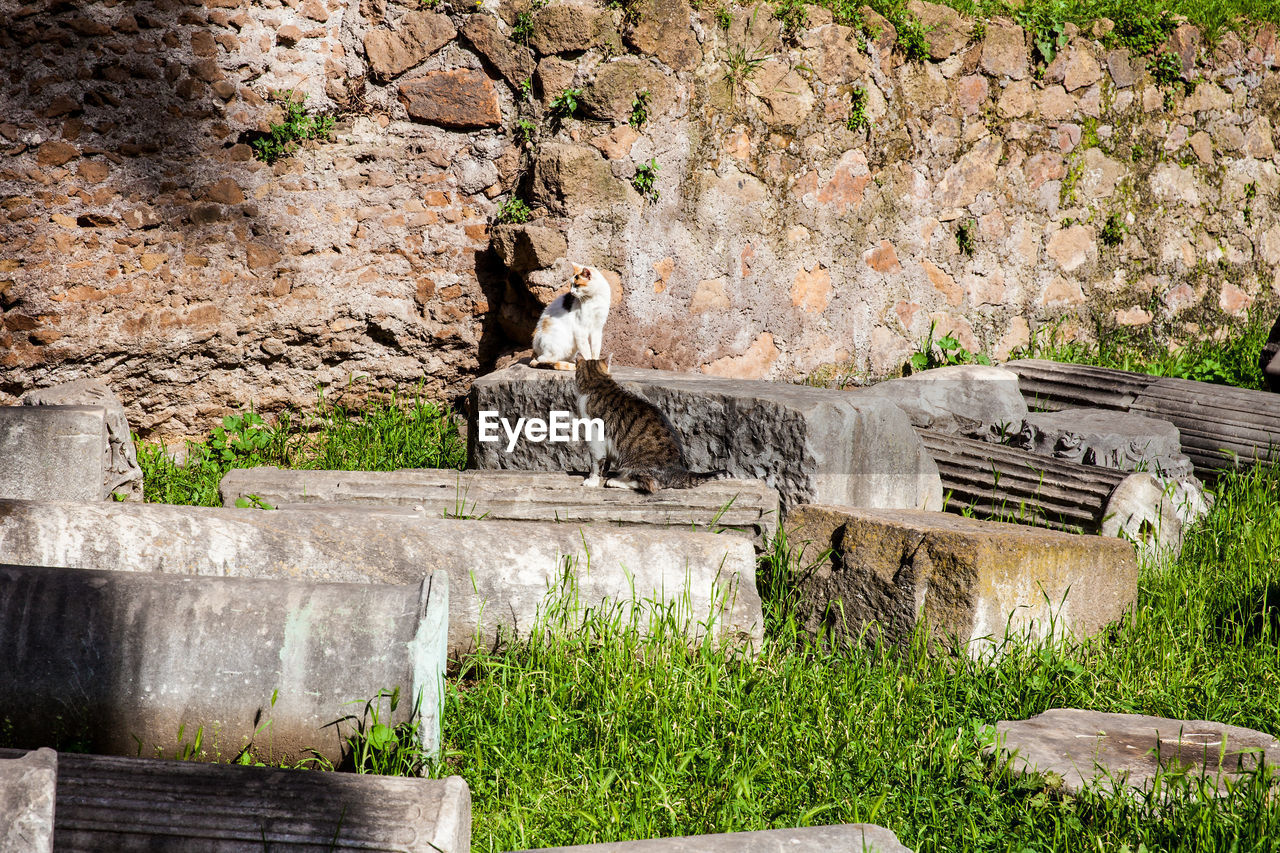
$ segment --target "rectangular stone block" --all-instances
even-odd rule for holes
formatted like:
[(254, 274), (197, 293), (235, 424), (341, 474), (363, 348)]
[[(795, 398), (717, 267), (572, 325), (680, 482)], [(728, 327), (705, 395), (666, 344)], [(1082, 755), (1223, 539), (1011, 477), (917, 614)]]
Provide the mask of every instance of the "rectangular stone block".
[[(469, 789), (461, 776), (427, 779), (205, 764), (167, 760), (63, 754), (58, 761), (56, 827), (59, 853), (128, 853), (157, 850), (210, 853), (261, 853), (265, 851), (392, 851), (396, 853), (469, 853), (471, 810)], [(0, 750), (0, 767), (4, 758), (22, 754), (16, 750)]]
[(416, 584), (432, 572), (446, 572), (450, 577), (449, 655), (455, 659), (480, 645), (492, 646), (505, 636), (527, 637), (534, 624), (555, 606), (558, 621), (580, 619), (606, 605), (621, 606), (621, 616), (644, 630), (653, 608), (676, 614), (693, 642), (709, 633), (716, 641), (756, 647), (763, 636), (763, 619), (755, 582), (755, 548), (745, 538), (733, 535), (633, 527), (433, 518), (409, 508), (391, 507), (377, 513), (348, 508), (260, 510), (121, 503), (43, 503), (0, 500), (0, 563), (191, 575), (301, 579), (353, 583)]
[(0, 498), (47, 501), (97, 501), (103, 499), (104, 453), (108, 441), (105, 409), (98, 407), (72, 406), (30, 407), (26, 406), (0, 406)]
[(547, 848), (521, 853), (779, 853), (833, 853), (838, 850), (853, 853), (911, 853), (890, 830), (873, 824), (843, 824), (839, 825), (714, 834)]
[(828, 630), (838, 639), (856, 639), (866, 626), (893, 642), (904, 642), (922, 619), (937, 639), (953, 638), (977, 657), (1000, 645), (1007, 635), (1040, 638), (1093, 635), (1117, 619), (1136, 601), (1138, 567), (1133, 546), (1118, 538), (1078, 535), (1000, 522), (983, 521), (942, 513), (805, 506), (792, 511), (786, 519), (788, 541), (799, 548), (801, 565), (807, 567), (798, 582), (804, 626), (815, 634)]
[(27, 753), (5, 751), (0, 756), (0, 851), (7, 853), (52, 853), (55, 812), (55, 795), (58, 766), (58, 754), (47, 747)]
[[(763, 480), (779, 492), (782, 508), (816, 502), (850, 506), (940, 508), (941, 488), (938, 472), (902, 411), (890, 402), (841, 391), (767, 381), (724, 379), (713, 376), (618, 367), (611, 372), (622, 387), (647, 398), (666, 414), (682, 438), (690, 468), (695, 471), (726, 469), (735, 478)], [(586, 472), (590, 463), (586, 442), (534, 442), (521, 437), (508, 453), (506, 437), (494, 442), (479, 441), (478, 413), (489, 411), (515, 425), (520, 417), (549, 419), (552, 411), (568, 412), (577, 417), (576, 387), (573, 373), (514, 365), (474, 381), (470, 395), (469, 468)]]
[(9, 565), (0, 567), (0, 667), (0, 713), (14, 742), (28, 747), (75, 739), (102, 753), (170, 757), (201, 740), (195, 759), (231, 762), (249, 743), (264, 760), (294, 762), (318, 753), (339, 764), (350, 725), (331, 725), (383, 691), (398, 689), (404, 698), (394, 714), (381, 708), (387, 723), (404, 722), (418, 701), (420, 746), (428, 755), (439, 752), (448, 617), (448, 576), (441, 571), (414, 585), (356, 584), (175, 575)]
[(422, 507), (429, 518), (464, 517), (498, 520), (550, 521), (573, 524), (598, 523), (639, 527), (737, 531), (762, 544), (775, 533), (780, 510), (778, 492), (759, 480), (712, 481), (689, 490), (664, 490), (648, 496), (630, 490), (585, 488), (580, 477), (562, 474), (503, 470), (467, 471), (427, 469), (384, 472), (305, 470), (286, 470), (266, 467), (230, 470), (221, 480), (220, 491), (224, 507), (234, 507), (236, 500), (252, 495), (278, 508), (348, 505), (362, 507), (381, 506)]

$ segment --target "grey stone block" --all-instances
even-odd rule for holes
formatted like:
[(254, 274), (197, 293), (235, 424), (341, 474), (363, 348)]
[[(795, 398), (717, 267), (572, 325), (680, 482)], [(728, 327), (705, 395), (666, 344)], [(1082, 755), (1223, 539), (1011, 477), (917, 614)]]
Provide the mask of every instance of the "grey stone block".
[(19, 404), (29, 406), (91, 406), (104, 408), (107, 431), (107, 444), (103, 447), (104, 463), (103, 499), (110, 499), (113, 494), (123, 495), (126, 500), (143, 500), (143, 479), (125, 410), (120, 400), (103, 381), (93, 379), (83, 379), (28, 392), (19, 399)]
[(44, 748), (24, 754), (6, 751), (6, 755), (0, 755), (0, 851), (7, 853), (52, 853), (58, 768), (58, 755), (51, 749)]
[[(761, 479), (778, 490), (783, 510), (806, 502), (875, 507), (941, 508), (941, 487), (937, 471), (901, 410), (888, 402), (841, 391), (765, 381), (731, 379), (615, 366), (611, 374), (623, 387), (647, 398), (668, 416), (683, 439), (690, 467), (696, 471), (726, 469), (736, 478)], [(477, 413), (491, 410), (514, 425), (520, 417), (548, 418), (551, 410), (578, 413), (573, 373), (536, 369), (517, 364), (474, 381), (470, 397), (469, 468), (585, 472), (589, 469), (589, 454), (585, 442), (534, 442), (521, 438), (508, 453), (505, 440), (491, 443), (478, 440)]]
[(889, 380), (854, 392), (863, 397), (876, 397), (895, 404), (905, 412), (915, 427), (972, 438), (990, 439), (1018, 433), (1028, 413), (1027, 405), (1020, 391), (1017, 373), (997, 367), (982, 365), (959, 365), (942, 367), (917, 373), (903, 379)]
[(292, 510), (229, 509), (107, 502), (83, 504), (0, 501), (0, 562), (28, 565), (244, 577), (294, 578), (357, 583), (416, 584), (433, 571), (447, 572), (450, 578), (449, 651), (456, 658), (480, 645), (491, 646), (505, 633), (524, 637), (552, 603), (571, 593), (578, 616), (608, 603), (645, 605), (637, 610), (623, 607), (623, 617), (647, 626), (649, 601), (687, 616), (690, 638), (697, 640), (709, 629), (719, 641), (754, 645), (762, 638), (763, 622), (755, 581), (755, 554), (752, 543), (741, 537), (699, 532), (542, 523), (428, 518), (408, 508), (377, 514), (354, 509)]
[(107, 445), (107, 429), (104, 410), (100, 407), (68, 406), (39, 407), (11, 406), (0, 408), (0, 498), (48, 501), (101, 501), (104, 476), (104, 449)]
[(1054, 773), (1062, 779), (1065, 791), (1078, 794), (1087, 787), (1098, 786), (1105, 790), (1137, 796), (1151, 789), (1158, 773), (1165, 770), (1185, 770), (1198, 779), (1202, 773), (1219, 794), (1225, 793), (1224, 781), (1238, 779), (1242, 772), (1253, 770), (1263, 761), (1274, 770), (1280, 770), (1280, 740), (1260, 731), (1203, 720), (1180, 720), (1133, 714), (1108, 713), (1076, 709), (1050, 709), (1027, 720), (997, 722), (997, 743), (985, 751), (1011, 757), (1013, 768), (1019, 772)]
[(0, 566), (0, 648), (0, 713), (18, 744), (47, 743), (58, 737), (84, 739), (95, 752), (176, 756), (202, 732), (203, 759), (230, 761), (250, 742), (274, 760), (297, 761), (315, 752), (337, 763), (343, 756), (342, 732), (331, 723), (359, 709), (381, 690), (399, 688), (406, 699), (391, 719), (401, 722), (419, 700), (421, 747), (432, 755), (438, 751), (448, 617), (448, 577), (437, 573), (414, 585), (348, 584), (171, 575), (24, 566)]
[(535, 853), (832, 853), (837, 850), (852, 853), (911, 853), (910, 849), (901, 844), (891, 830), (872, 824), (844, 824), (837, 825), (653, 839), (540, 849)]
[[(56, 823), (59, 853), (129, 853), (160, 850), (187, 853), (253, 853), (265, 851), (387, 851), (391, 853), (470, 853), (471, 804), (468, 786), (460, 776), (426, 779), (204, 764), (166, 760), (63, 754), (59, 762)], [(20, 754), (12, 750), (0, 750), (0, 756)]]
[(892, 642), (904, 642), (922, 619), (937, 640), (953, 638), (976, 658), (999, 648), (1006, 636), (1038, 638), (1093, 635), (1123, 615), (1136, 601), (1138, 568), (1133, 546), (1116, 538), (1074, 535), (1046, 529), (966, 518), (947, 513), (810, 506), (793, 509), (785, 519), (788, 542), (798, 549), (800, 565), (809, 567), (796, 582), (802, 625), (814, 635), (829, 631), (837, 639), (858, 639), (866, 628), (871, 639), (879, 635)]
[(1194, 476), (1191, 460), (1182, 453), (1178, 429), (1170, 422), (1128, 413), (1092, 408), (1070, 408), (1052, 412), (1027, 414), (1023, 429), (1016, 434), (1011, 444), (1038, 454), (1088, 465), (1096, 465), (1122, 471), (1145, 471), (1159, 477), (1182, 479)]
[(562, 474), (516, 471), (401, 470), (388, 472), (295, 470), (266, 467), (231, 470), (221, 479), (220, 490), (223, 506), (233, 507), (237, 499), (254, 495), (279, 509), (324, 505), (422, 507), (427, 518), (464, 517), (498, 520), (550, 521), (573, 524), (599, 523), (650, 528), (740, 531), (761, 545), (775, 533), (779, 514), (779, 494), (761, 481), (711, 481), (689, 490), (663, 490), (649, 496), (628, 490), (583, 488), (581, 477)]

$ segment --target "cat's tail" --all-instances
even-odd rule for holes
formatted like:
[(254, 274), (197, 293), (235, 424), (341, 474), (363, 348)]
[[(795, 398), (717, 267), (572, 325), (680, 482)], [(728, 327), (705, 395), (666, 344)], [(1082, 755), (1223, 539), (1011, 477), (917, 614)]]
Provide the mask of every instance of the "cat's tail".
[(680, 471), (669, 487), (676, 488), (690, 488), (695, 487), (701, 483), (732, 478), (732, 474), (728, 470), (720, 469), (715, 471), (703, 472)]

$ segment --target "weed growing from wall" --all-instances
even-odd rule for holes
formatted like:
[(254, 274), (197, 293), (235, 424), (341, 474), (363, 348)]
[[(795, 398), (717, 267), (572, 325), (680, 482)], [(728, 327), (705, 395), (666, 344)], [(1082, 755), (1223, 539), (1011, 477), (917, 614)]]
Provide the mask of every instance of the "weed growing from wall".
[(897, 46), (907, 60), (918, 61), (923, 61), (929, 57), (930, 47), (926, 35), (926, 31), (920, 19), (903, 7), (898, 7), (889, 19), (897, 31)]
[(773, 10), (773, 16), (781, 22), (783, 37), (787, 39), (795, 39), (808, 23), (808, 14), (803, 0), (776, 0)]
[(299, 94), (296, 98), (294, 90), (283, 90), (271, 94), (271, 99), (283, 102), (285, 114), (282, 122), (272, 125), (268, 134), (251, 141), (251, 146), (257, 158), (269, 164), (291, 155), (297, 150), (300, 142), (311, 139), (327, 139), (331, 132), (334, 120), (332, 116), (308, 114), (305, 108), (306, 94)]
[(856, 86), (851, 93), (851, 104), (850, 115), (846, 122), (846, 129), (855, 132), (865, 129), (870, 130), (872, 123), (866, 112), (868, 100), (868, 95), (864, 86)]
[(572, 117), (579, 111), (580, 101), (584, 94), (582, 89), (574, 88), (567, 88), (553, 97), (549, 105), (549, 110), (553, 118), (560, 120)]
[(636, 173), (632, 180), (632, 185), (648, 202), (653, 203), (659, 199), (660, 194), (656, 186), (657, 175), (659, 168), (655, 158), (651, 158), (647, 163), (639, 164), (636, 168)]
[(1108, 217), (1099, 235), (1103, 244), (1108, 247), (1116, 247), (1122, 242), (1127, 229), (1124, 223), (1124, 219), (1121, 214), (1113, 212)]
[(976, 229), (976, 222), (971, 219), (967, 219), (960, 222), (956, 229), (956, 239), (957, 247), (961, 253), (967, 256), (972, 256), (975, 249), (975, 243), (974, 236)]
[(528, 11), (516, 13), (515, 22), (512, 27), (510, 33), (511, 38), (518, 43), (524, 45), (528, 46), (533, 30), (533, 23), (532, 14)]
[(648, 119), (648, 110), (651, 94), (649, 90), (645, 89), (637, 92), (632, 102), (629, 120), (629, 124), (637, 130), (641, 129)]
[(939, 367), (971, 364), (992, 365), (991, 359), (983, 353), (973, 353), (964, 348), (954, 336), (949, 333), (935, 340), (936, 323), (931, 322), (930, 328), (924, 340), (920, 342), (917, 351), (910, 356), (906, 365), (908, 373), (914, 373)]
[(526, 202), (517, 197), (512, 197), (501, 204), (495, 214), (494, 221), (499, 224), (518, 224), (526, 222), (531, 218), (531, 211)]

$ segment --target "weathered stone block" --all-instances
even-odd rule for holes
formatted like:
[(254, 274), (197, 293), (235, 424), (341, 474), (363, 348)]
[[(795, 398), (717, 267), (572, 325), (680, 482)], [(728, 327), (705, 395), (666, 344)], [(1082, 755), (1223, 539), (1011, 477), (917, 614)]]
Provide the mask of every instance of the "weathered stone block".
[(101, 498), (108, 499), (114, 494), (123, 494), (127, 500), (143, 500), (143, 479), (125, 410), (119, 399), (105, 383), (95, 379), (83, 379), (28, 392), (19, 399), (19, 404), (29, 406), (85, 406), (100, 407), (104, 410), (107, 432), (107, 445), (103, 448), (105, 476)]
[(612, 39), (616, 45), (617, 35), (612, 12), (595, 4), (578, 2), (557, 2), (536, 9), (533, 13), (530, 44), (539, 54), (548, 55), (585, 51)]
[(885, 381), (856, 392), (861, 396), (877, 397), (893, 403), (903, 410), (916, 428), (934, 430), (968, 437), (989, 439), (1018, 433), (1028, 413), (1027, 405), (1019, 390), (1017, 374), (1001, 368), (981, 365), (961, 365), (942, 367), (913, 374), (905, 379)]
[(53, 844), (58, 756), (52, 749), (43, 748), (21, 755), (0, 755), (0, 849), (9, 853), (53, 853)]
[(708, 482), (689, 490), (665, 490), (646, 496), (629, 490), (584, 488), (580, 476), (519, 471), (408, 470), (387, 472), (284, 470), (272, 467), (230, 470), (222, 479), (220, 489), (223, 506), (234, 506), (236, 500), (252, 494), (278, 508), (297, 508), (307, 505), (407, 506), (422, 507), (428, 517), (480, 517), (493, 520), (553, 521), (569, 524), (595, 523), (645, 527), (740, 531), (761, 546), (774, 535), (779, 515), (778, 492), (757, 480), (725, 480)]
[(999, 721), (996, 725), (998, 743), (985, 751), (1010, 756), (1017, 772), (1053, 773), (1062, 779), (1063, 791), (1078, 795), (1087, 787), (1097, 786), (1109, 793), (1122, 793), (1137, 797), (1150, 790), (1161, 771), (1184, 771), (1197, 780), (1203, 774), (1220, 795), (1226, 793), (1224, 782), (1239, 780), (1244, 773), (1255, 770), (1262, 763), (1280, 771), (1280, 740), (1261, 731), (1204, 720), (1178, 720), (1151, 716), (1055, 708), (1023, 721)]
[(943, 513), (809, 506), (793, 509), (785, 518), (788, 541), (801, 549), (800, 564), (808, 566), (827, 549), (832, 550), (797, 583), (805, 629), (815, 633), (830, 631), (836, 639), (856, 640), (865, 628), (894, 642), (904, 642), (921, 620), (938, 639), (954, 639), (976, 656), (998, 649), (1005, 637), (1089, 636), (1121, 617), (1135, 603), (1138, 568), (1132, 545), (1115, 538), (1073, 535), (1045, 529), (972, 519)]
[(412, 11), (403, 16), (395, 32), (385, 28), (372, 29), (365, 33), (363, 42), (370, 66), (376, 75), (384, 79), (396, 76), (424, 61), (456, 36), (457, 32), (447, 16), (427, 11)]
[(305, 579), (354, 583), (416, 584), (433, 571), (450, 574), (449, 651), (455, 659), (481, 645), (492, 646), (505, 636), (525, 637), (552, 604), (560, 604), (566, 623), (608, 603), (624, 605), (622, 615), (646, 630), (652, 604), (677, 611), (694, 641), (711, 631), (716, 641), (755, 644), (762, 636), (761, 602), (755, 588), (755, 550), (743, 537), (699, 532), (507, 521), (432, 518), (411, 509), (374, 513), (357, 509), (291, 510), (229, 509), (107, 502), (88, 504), (0, 501), (0, 563), (176, 574)]
[(692, 9), (686, 0), (639, 0), (635, 7), (637, 23), (626, 34), (625, 39), (627, 44), (641, 54), (652, 55), (676, 71), (689, 71), (697, 67), (702, 57), (700, 47), (692, 29)]
[[(897, 407), (882, 400), (868, 400), (847, 392), (765, 381), (726, 379), (704, 375), (614, 367), (611, 375), (625, 388), (649, 399), (669, 417), (682, 438), (690, 467), (696, 471), (726, 469), (736, 478), (761, 479), (778, 490), (783, 508), (816, 501), (853, 506), (941, 508), (941, 488), (937, 473), (905, 415)], [(536, 369), (517, 364), (474, 381), (470, 398), (470, 412), (494, 411), (514, 425), (519, 417), (547, 417), (554, 410), (576, 413), (576, 388), (572, 373)], [(475, 426), (469, 432), (469, 467), (551, 471), (589, 471), (589, 453), (584, 442), (517, 442), (509, 453), (504, 442), (479, 441)]]
[(567, 242), (562, 232), (557, 229), (533, 224), (497, 224), (490, 230), (491, 245), (502, 261), (510, 270), (520, 273), (549, 268), (558, 260), (566, 255), (568, 249)]
[(1191, 460), (1182, 453), (1178, 430), (1172, 423), (1129, 413), (1092, 408), (1070, 408), (1054, 412), (1027, 414), (1023, 428), (1014, 439), (1013, 444), (1036, 453), (1091, 465), (1097, 465), (1123, 471), (1146, 471), (1157, 476), (1181, 479), (1193, 476)]
[(496, 69), (510, 86), (517, 87), (532, 75), (535, 65), (533, 53), (525, 46), (517, 44), (499, 32), (495, 17), (487, 14), (473, 14), (467, 18), (461, 29), (462, 34), (483, 59)]
[(629, 186), (614, 177), (610, 167), (597, 150), (589, 146), (549, 142), (539, 146), (533, 165), (532, 199), (559, 214), (577, 214), (593, 208), (607, 208), (626, 200)]
[(912, 0), (907, 5), (907, 9), (919, 19), (925, 30), (931, 58), (938, 60), (946, 59), (968, 44), (974, 23), (951, 8), (922, 0)]
[(596, 69), (593, 80), (585, 89), (582, 101), (583, 110), (591, 117), (609, 121), (626, 122), (632, 116), (633, 102), (639, 92), (646, 91), (650, 94), (648, 110), (651, 116), (666, 106), (670, 98), (667, 76), (652, 63), (641, 57), (627, 55), (602, 64)]
[(412, 119), (452, 129), (470, 129), (497, 126), (503, 121), (493, 84), (483, 72), (466, 69), (431, 72), (422, 77), (400, 84), (398, 96)]
[(105, 410), (98, 406), (0, 406), (0, 498), (48, 501), (97, 501), (103, 499), (104, 467), (104, 449), (109, 446)]
[(850, 851), (854, 853), (912, 853), (902, 845), (892, 831), (873, 824), (842, 824), (837, 825), (639, 840), (541, 849), (522, 853), (774, 853), (784, 850), (788, 853), (830, 853), (834, 851)]
[(1025, 79), (1029, 73), (1030, 57), (1024, 29), (1007, 19), (997, 17), (988, 22), (980, 62), (981, 70), (994, 77), (1007, 77), (1013, 80)]
[[(429, 779), (208, 764), (145, 758), (63, 754), (58, 761), (56, 825), (59, 851), (67, 853), (154, 850), (242, 851), (316, 849), (336, 851), (397, 851), (401, 853), (469, 853), (471, 816), (470, 791), (461, 776)], [(13, 750), (0, 750), (0, 757), (20, 754)]]
[(82, 739), (95, 751), (113, 754), (177, 755), (203, 726), (203, 759), (229, 761), (250, 743), (284, 761), (298, 761), (315, 751), (338, 764), (344, 744), (331, 724), (382, 690), (399, 687), (407, 699), (389, 719), (402, 722), (419, 699), (421, 748), (433, 755), (439, 750), (448, 621), (448, 577), (441, 571), (414, 585), (332, 584), (274, 578), (270, 580), (5, 565), (0, 567), (0, 643), (10, 652), (0, 658), (0, 717), (8, 721), (16, 743), (40, 743), (57, 737)]

